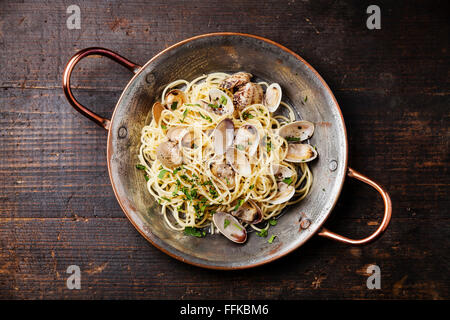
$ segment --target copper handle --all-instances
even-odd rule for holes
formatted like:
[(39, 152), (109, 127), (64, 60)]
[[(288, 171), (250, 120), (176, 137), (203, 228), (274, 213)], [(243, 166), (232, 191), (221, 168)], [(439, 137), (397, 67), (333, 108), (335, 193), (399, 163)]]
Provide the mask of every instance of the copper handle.
[(67, 99), (72, 106), (79, 112), (107, 130), (109, 129), (110, 124), (110, 120), (102, 117), (85, 107), (76, 100), (71, 90), (70, 83), (70, 77), (75, 66), (82, 58), (92, 55), (99, 55), (107, 57), (124, 66), (134, 73), (137, 73), (141, 68), (141, 66), (134, 63), (114, 52), (105, 48), (91, 47), (82, 50), (75, 54), (69, 61), (64, 70), (63, 79), (63, 89)]
[(390, 221), (392, 212), (392, 205), (391, 200), (387, 192), (378, 184), (367, 177), (348, 167), (348, 177), (355, 178), (363, 182), (368, 184), (377, 190), (381, 194), (385, 207), (384, 216), (382, 221), (379, 227), (374, 233), (367, 237), (359, 240), (355, 240), (339, 235), (324, 228), (318, 233), (318, 235), (335, 240), (341, 242), (354, 245), (361, 245), (366, 244), (374, 240), (382, 234), (386, 229)]

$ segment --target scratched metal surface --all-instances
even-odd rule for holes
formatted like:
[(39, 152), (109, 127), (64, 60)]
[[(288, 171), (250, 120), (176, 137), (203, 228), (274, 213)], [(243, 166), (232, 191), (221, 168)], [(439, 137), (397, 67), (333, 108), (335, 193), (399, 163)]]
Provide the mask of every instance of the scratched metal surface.
[[(449, 297), (448, 267), (449, 263), (448, 176), (449, 89), (448, 72), (448, 4), (443, 1), (378, 2), (382, 12), (382, 29), (370, 31), (365, 26), (367, 1), (236, 1), (200, 1), (190, 6), (175, 1), (79, 2), (82, 17), (80, 30), (67, 30), (66, 23), (68, 2), (0, 2), (0, 13), (0, 171), (0, 298), (44, 298), (168, 298), (177, 299), (226, 298), (249, 299), (257, 298), (294, 299), (335, 298), (339, 299), (418, 298), (440, 299)], [(140, 64), (172, 44), (195, 35), (220, 31), (253, 33), (276, 41), (302, 56), (322, 75), (331, 88), (343, 112), (349, 139), (349, 166), (373, 178), (390, 192), (394, 206), (392, 222), (384, 236), (374, 244), (357, 248), (314, 237), (293, 253), (266, 266), (235, 272), (205, 270), (179, 262), (150, 245), (134, 228), (124, 215), (113, 194), (106, 166), (106, 132), (77, 113), (65, 100), (61, 86), (63, 66), (75, 52), (90, 45), (107, 47)], [(88, 58), (74, 72), (75, 93), (81, 102), (108, 118), (130, 76), (128, 71), (104, 58)], [(377, 227), (383, 209), (379, 197), (369, 188), (347, 178), (337, 205), (326, 224), (329, 229), (353, 237), (364, 237)], [(82, 290), (67, 290), (65, 283), (67, 266), (77, 264), (82, 271)], [(380, 290), (367, 290), (367, 265), (380, 265), (382, 281)]]

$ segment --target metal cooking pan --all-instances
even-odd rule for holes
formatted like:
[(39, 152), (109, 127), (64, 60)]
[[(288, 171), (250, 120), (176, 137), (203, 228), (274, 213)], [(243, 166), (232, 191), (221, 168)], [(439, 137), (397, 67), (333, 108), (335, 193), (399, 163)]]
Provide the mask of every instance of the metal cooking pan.
[[(392, 207), (389, 195), (378, 184), (347, 166), (348, 148), (345, 124), (338, 104), (333, 94), (321, 76), (302, 58), (288, 49), (270, 40), (253, 35), (233, 33), (216, 33), (197, 36), (178, 43), (157, 54), (142, 67), (107, 49), (99, 48), (89, 48), (82, 50), (71, 58), (64, 71), (63, 86), (66, 97), (75, 109), (107, 130), (107, 162), (111, 183), (116, 197), (128, 219), (145, 238), (160, 250), (181, 261), (202, 267), (217, 269), (241, 269), (261, 265), (282, 257), (300, 246), (315, 234), (353, 245), (365, 244), (380, 236), (387, 227), (390, 220)], [(249, 72), (261, 79), (281, 84), (284, 94), (296, 109), (297, 116), (315, 122), (316, 130), (310, 142), (319, 149), (319, 158), (310, 165), (315, 179), (309, 195), (297, 205), (286, 208), (284, 215), (271, 230), (278, 236), (274, 244), (268, 244), (266, 239), (252, 235), (244, 245), (234, 244), (221, 235), (210, 235), (206, 238), (197, 238), (169, 230), (160, 213), (160, 207), (146, 189), (144, 175), (135, 168), (140, 141), (141, 129), (150, 119), (152, 105), (166, 84), (176, 79), (193, 79), (202, 74), (220, 71), (233, 72), (243, 70)], [(101, 117), (79, 103), (71, 92), (70, 77), (74, 67), (80, 60), (90, 55), (100, 55), (108, 57), (131, 70), (134, 75), (123, 91), (110, 120)], [(385, 205), (384, 217), (377, 230), (367, 238), (355, 240), (336, 234), (322, 226), (331, 213), (340, 194), (346, 176), (357, 179), (372, 186), (380, 193)]]

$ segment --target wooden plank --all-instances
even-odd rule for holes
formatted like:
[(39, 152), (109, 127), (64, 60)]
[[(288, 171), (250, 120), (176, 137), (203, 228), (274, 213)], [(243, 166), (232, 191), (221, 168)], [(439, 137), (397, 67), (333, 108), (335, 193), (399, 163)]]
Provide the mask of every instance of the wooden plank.
[[(448, 1), (377, 2), (382, 11), (382, 30), (369, 31), (365, 26), (367, 4), (359, 1), (198, 1), (194, 3), (172, 0), (147, 2), (133, 0), (125, 2), (79, 1), (82, 18), (82, 30), (67, 30), (66, 23), (68, 3), (0, 2), (0, 239), (0, 298), (32, 299), (41, 298), (76, 298), (258, 299), (448, 299), (450, 284), (447, 276), (449, 271), (449, 148)], [(148, 244), (125, 218), (113, 195), (106, 168), (106, 132), (74, 111), (66, 101), (61, 88), (61, 77), (65, 63), (76, 51), (89, 46), (106, 46), (141, 64), (166, 47), (191, 36), (216, 31), (247, 32), (270, 38), (297, 52), (315, 67), (331, 87), (341, 107), (348, 131), (350, 166), (384, 185), (390, 193), (394, 204), (393, 219), (385, 235), (370, 246), (354, 248), (316, 237), (287, 257), (263, 267), (235, 272), (203, 270), (174, 260)], [(73, 77), (77, 99), (108, 118), (122, 90), (131, 76), (129, 71), (104, 58), (91, 58), (79, 64)], [(378, 195), (369, 187), (348, 179), (335, 210), (326, 225), (335, 232), (353, 237), (365, 237), (378, 225), (383, 208)], [(365, 270), (369, 264), (379, 264), (382, 274), (382, 290), (367, 290)], [(82, 290), (66, 290), (66, 268), (71, 264), (80, 265), (82, 272)]]

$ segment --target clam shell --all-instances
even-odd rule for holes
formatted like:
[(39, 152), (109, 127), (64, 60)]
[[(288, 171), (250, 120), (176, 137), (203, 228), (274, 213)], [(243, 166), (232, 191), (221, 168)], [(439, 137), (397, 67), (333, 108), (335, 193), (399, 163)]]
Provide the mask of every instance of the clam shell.
[(307, 121), (297, 121), (285, 125), (280, 128), (278, 134), (284, 138), (289, 142), (300, 142), (306, 140), (312, 136), (314, 132), (314, 123)]
[(271, 113), (275, 112), (278, 108), (280, 104), (282, 96), (282, 91), (280, 85), (277, 83), (272, 83), (266, 90), (264, 98), (264, 104)]
[(209, 163), (209, 167), (211, 172), (214, 176), (225, 184), (228, 188), (229, 189), (233, 189), (235, 186), (235, 173), (232, 167), (224, 161), (222, 160), (213, 160)]
[(185, 103), (188, 101), (184, 92), (178, 89), (173, 89), (166, 93), (166, 95), (164, 101), (165, 104), (169, 110), (173, 110), (180, 107)]
[(154, 119), (156, 124), (158, 125), (160, 120), (162, 111), (166, 109), (165, 108), (160, 102), (157, 102), (153, 104), (152, 111), (153, 119)]
[(277, 184), (278, 188), (276, 196), (269, 201), (272, 204), (280, 204), (288, 201), (294, 196), (295, 192), (295, 187), (291, 185), (289, 185), (283, 182), (280, 182)]
[(263, 99), (263, 90), (260, 85), (255, 83), (250, 82), (239, 88), (236, 92), (233, 97), (233, 101), (240, 111), (246, 107), (253, 104), (262, 103)]
[(183, 160), (181, 152), (179, 148), (178, 142), (174, 141), (165, 141), (160, 144), (157, 148), (156, 152), (157, 154), (157, 158), (165, 167), (172, 168), (176, 167), (182, 164), (182, 160)]
[(223, 115), (228, 114), (232, 114), (234, 111), (234, 107), (232, 99), (224, 92), (218, 89), (214, 88), (208, 92), (209, 100), (209, 104), (216, 105), (217, 107), (215, 108), (208, 106), (209, 110), (217, 114)]
[(240, 175), (244, 177), (250, 177), (252, 172), (251, 171), (251, 164), (246, 154), (243, 152), (237, 149), (231, 147), (231, 148), (227, 149), (226, 154), (226, 160), (236, 172)]
[(295, 175), (296, 173), (290, 168), (284, 165), (278, 164), (272, 164), (271, 169), (272, 173), (278, 181), (281, 181), (287, 178), (289, 178)]
[[(214, 224), (221, 233), (227, 238), (232, 241), (236, 243), (244, 243), (247, 238), (247, 233), (245, 228), (239, 223), (237, 219), (230, 214), (225, 212), (218, 211), (213, 215), (212, 219)], [(227, 224), (225, 220), (229, 221)]]
[(220, 85), (220, 87), (224, 89), (231, 90), (234, 88), (237, 88), (249, 82), (252, 77), (252, 74), (245, 72), (239, 72), (231, 75), (224, 80)]
[(221, 155), (225, 153), (228, 148), (233, 144), (234, 134), (234, 125), (231, 119), (226, 118), (219, 123), (214, 130), (212, 134), (213, 144), (216, 155)]
[[(250, 199), (244, 203), (236, 210), (231, 212), (231, 214), (239, 219), (245, 223), (252, 224), (256, 224), (262, 221), (263, 217), (261, 209), (259, 207), (253, 200)], [(231, 205), (236, 205), (238, 201), (234, 201), (236, 202), (235, 203)]]
[(258, 145), (260, 141), (260, 136), (258, 131), (256, 127), (250, 124), (246, 124), (239, 128), (235, 136), (234, 140), (234, 144), (237, 148), (239, 146), (248, 152), (249, 156), (253, 156), (256, 152), (258, 148)]
[(286, 156), (284, 160), (290, 162), (298, 163), (307, 162), (314, 160), (318, 155), (318, 153), (315, 149), (315, 148), (308, 144), (289, 144), (288, 147), (288, 151)]

